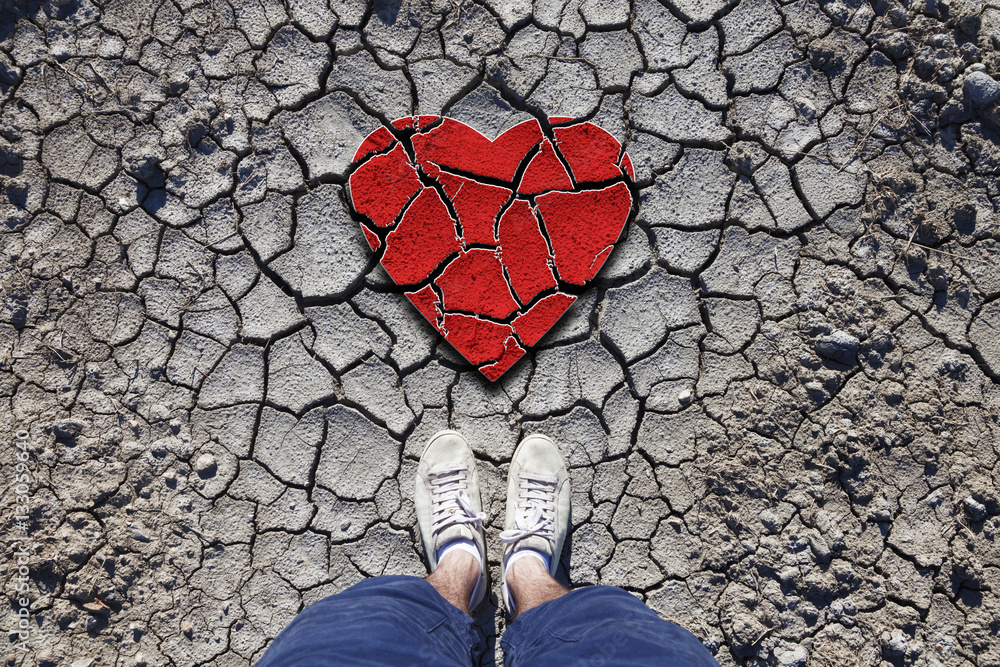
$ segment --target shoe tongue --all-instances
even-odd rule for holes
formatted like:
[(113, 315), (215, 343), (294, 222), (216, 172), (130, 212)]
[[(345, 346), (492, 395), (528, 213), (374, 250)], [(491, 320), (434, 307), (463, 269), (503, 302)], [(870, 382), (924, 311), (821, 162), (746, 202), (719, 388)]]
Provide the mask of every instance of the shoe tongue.
[(467, 525), (461, 524), (454, 524), (439, 532), (437, 539), (437, 543), (442, 546), (448, 542), (457, 539), (472, 539), (472, 531)]
[(543, 513), (540, 508), (527, 508), (520, 513), (516, 522), (517, 527), (526, 530), (540, 530), (545, 527), (546, 521)]
[(532, 535), (518, 541), (516, 546), (514, 552), (524, 549), (530, 549), (538, 551), (548, 555), (552, 557), (552, 543), (546, 539), (536, 535)]

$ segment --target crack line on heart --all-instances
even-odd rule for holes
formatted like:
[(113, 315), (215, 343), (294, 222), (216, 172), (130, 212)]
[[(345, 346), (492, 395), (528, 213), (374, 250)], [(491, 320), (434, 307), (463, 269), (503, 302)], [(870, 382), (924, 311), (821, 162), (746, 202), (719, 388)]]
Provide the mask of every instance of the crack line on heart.
[[(372, 225), (366, 225), (364, 226), (382, 241), (379, 251), (384, 252), (387, 237), (389, 233), (396, 229), (410, 207), (423, 190), (417, 190), (405, 204), (390, 225), (383, 227), (379, 226), (372, 221)], [(367, 215), (361, 214), (366, 219), (371, 220)], [(381, 255), (379, 255), (379, 260), (381, 263)]]
[(475, 181), (479, 183), (516, 191), (523, 175), (531, 161), (541, 149), (540, 142), (526, 152), (512, 178), (509, 182), (498, 178), (441, 165), (427, 160), (442, 172)]
[(532, 198), (530, 204), (530, 209), (538, 224), (542, 236), (547, 246), (548, 257), (547, 261), (550, 268), (557, 283), (557, 285), (562, 282), (557, 269), (555, 261), (555, 255), (552, 241), (540, 212), (534, 202), (534, 198)]
[[(482, 320), (500, 324), (512, 325), (517, 318), (531, 310), (537, 303), (548, 297), (561, 293), (576, 297), (579, 294), (570, 294), (568, 290), (557, 285), (543, 289), (526, 302), (521, 302), (512, 288), (511, 291), (520, 307), (510, 315), (503, 319), (491, 317), (482, 313), (451, 308), (445, 309), (443, 294), (440, 287), (436, 282), (432, 281), (430, 285), (437, 295), (441, 306), (442, 318), (445, 313), (472, 316)], [(590, 286), (567, 285), (575, 291), (581, 293), (587, 290)], [(518, 337), (518, 342), (524, 346), (523, 342)], [(508, 287), (510, 290), (510, 284), (508, 279)]]
[(442, 314), (457, 314), (474, 317), (480, 320), (497, 324), (511, 325), (515, 318), (527, 311), (516, 310), (510, 315), (502, 319), (496, 318), (479, 312), (464, 310), (456, 308), (444, 309), (443, 300), (442, 301)]
[[(545, 288), (546, 289), (540, 291), (531, 299), (525, 303), (524, 310), (525, 313), (532, 309), (539, 302), (550, 296), (560, 293), (568, 293), (562, 289), (557, 284), (557, 286)], [(571, 295), (567, 294), (567, 295), (575, 297), (579, 295)]]
[(569, 161), (565, 157), (560, 149), (551, 124), (550, 122), (540, 123), (543, 132), (549, 140), (555, 154), (558, 159), (566, 171), (570, 179), (574, 191), (578, 191), (580, 187), (575, 175), (570, 167)]
[(497, 249), (499, 253), (500, 262), (504, 278), (516, 302), (524, 309), (525, 305), (521, 300), (513, 286), (506, 263), (503, 260), (503, 254), (502, 245), (500, 245), (500, 221), (517, 199), (518, 199), (515, 193), (496, 215), (494, 222), (494, 237), (498, 242)]
[[(502, 180), (432, 163), (443, 173), (468, 179), (486, 185), (490, 185), (507, 189), (513, 189), (519, 198), (531, 198), (552, 192), (580, 192), (604, 189), (620, 182), (630, 183), (627, 174), (622, 173), (611, 178), (598, 181), (592, 181), (576, 184), (572, 190), (547, 190), (531, 195), (516, 192), (523, 174), (520, 168), (510, 183)], [(533, 150), (528, 156), (532, 158), (541, 150)], [(523, 165), (525, 170), (530, 162), (527, 158)]]
[(435, 318), (437, 322), (432, 322), (439, 330), (444, 331), (443, 324), (444, 326), (444, 317), (445, 313), (444, 296), (442, 288), (436, 282), (432, 280), (429, 284), (437, 299), (440, 306), (439, 310), (440, 315)]
[(512, 195), (506, 203), (500, 209), (494, 219), (494, 237), (499, 243), (499, 224), (504, 215), (515, 202), (518, 199), (515, 187), (511, 189)]
[(415, 291), (427, 286), (428, 284), (432, 284), (442, 274), (449, 264), (459, 257), (460, 253), (456, 252), (445, 257), (426, 277), (417, 283), (395, 283), (394, 278), (393, 281), (400, 290), (399, 293), (404, 293), (410, 291)]
[[(400, 141), (408, 155), (412, 164), (416, 165), (415, 149), (412, 143), (412, 137), (417, 134), (425, 134), (433, 130), (444, 123), (444, 118), (438, 117), (422, 126), (419, 123), (420, 116), (411, 116), (413, 123), (409, 127), (397, 128), (393, 125), (388, 130)], [(397, 119), (395, 123), (407, 117)]]
[(456, 235), (463, 250), (466, 249), (462, 224), (453, 203), (452, 198), (448, 197), (444, 187), (439, 180), (429, 175), (421, 168), (417, 166), (416, 171), (419, 179), (422, 184), (435, 190), (441, 199), (453, 223)]
[(377, 151), (373, 151), (364, 156), (360, 161), (351, 163), (343, 177), (349, 182), (351, 177), (356, 171), (373, 159), (382, 156), (389, 154), (393, 150), (397, 143), (402, 143), (395, 139), (385, 147)]
[[(517, 315), (527, 311), (526, 304), (521, 299), (517, 292), (513, 287), (513, 284), (506, 264), (502, 260), (500, 262), (502, 274), (515, 301), (519, 307), (519, 311), (515, 311)], [(498, 248), (501, 257), (502, 259), (502, 249)]]

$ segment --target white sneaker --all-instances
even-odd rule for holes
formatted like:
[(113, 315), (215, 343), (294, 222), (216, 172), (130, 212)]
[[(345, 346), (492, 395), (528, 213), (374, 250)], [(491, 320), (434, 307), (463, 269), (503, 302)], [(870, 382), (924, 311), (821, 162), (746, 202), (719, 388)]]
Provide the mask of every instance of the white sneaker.
[(456, 540), (471, 540), (478, 549), (481, 574), (470, 602), (470, 609), (474, 608), (483, 600), (488, 589), (486, 582), (486, 559), (484, 527), (486, 516), (483, 511), (474, 455), (469, 443), (456, 431), (444, 430), (434, 435), (424, 450), (416, 473), (414, 498), (415, 512), (424, 550), (432, 573), (438, 567), (438, 555), (442, 547)]
[(504, 545), (502, 587), (504, 601), (509, 613), (514, 616), (515, 608), (506, 583), (507, 561), (516, 553), (525, 549), (531, 549), (547, 557), (549, 573), (554, 576), (558, 566), (562, 548), (567, 534), (570, 520), (571, 489), (567, 469), (559, 449), (551, 439), (543, 435), (534, 434), (526, 437), (518, 446), (513, 455), (508, 475), (508, 490), (506, 507), (505, 530), (499, 535)]

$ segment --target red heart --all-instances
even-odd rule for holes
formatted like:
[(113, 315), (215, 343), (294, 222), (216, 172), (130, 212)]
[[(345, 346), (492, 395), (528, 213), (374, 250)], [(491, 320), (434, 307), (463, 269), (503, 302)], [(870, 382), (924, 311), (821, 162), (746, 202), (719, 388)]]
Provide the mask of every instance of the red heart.
[(362, 229), (373, 250), (384, 249), (381, 264), (396, 284), (413, 289), (405, 295), (448, 342), (491, 381), (495, 381), (547, 332), (577, 298), (566, 291), (586, 285), (597, 274), (621, 234), (633, 201), (626, 180), (634, 178), (631, 162), (616, 139), (592, 123), (551, 117), (552, 134), (547, 138), (536, 120), (520, 123), (492, 141), (460, 121), (429, 116), (402, 118), (368, 135), (355, 154), (350, 184), (351, 204), (362, 219)]

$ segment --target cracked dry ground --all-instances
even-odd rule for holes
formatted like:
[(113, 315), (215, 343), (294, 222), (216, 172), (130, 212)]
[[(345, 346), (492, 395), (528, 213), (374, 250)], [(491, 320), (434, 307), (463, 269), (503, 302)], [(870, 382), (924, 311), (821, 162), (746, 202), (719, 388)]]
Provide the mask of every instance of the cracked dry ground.
[[(700, 637), (723, 665), (1000, 665), (1000, 497), (997, 462), (1000, 287), (995, 231), (999, 160), (1000, 4), (966, 1), (685, 0), (385, 3), (372, 7), (348, 0), (2, 0), (0, 17), (0, 182), (2, 186), (0, 366), (4, 534), (14, 530), (13, 430), (29, 429), (32, 443), (32, 636), (28, 655), (7, 646), (7, 664), (182, 665), (252, 663), (301, 608), (364, 578), (387, 573), (424, 574), (410, 495), (418, 453), (430, 434), (448, 425), (468, 435), (480, 458), (495, 582), (506, 467), (519, 436), (541, 430), (560, 441), (572, 467), (573, 528), (563, 561), (570, 583), (621, 585)], [(606, 267), (551, 332), (494, 385), (456, 355), (387, 278), (346, 206), (350, 161), (362, 137), (411, 113), (457, 118), (492, 138), (521, 121), (560, 115), (590, 120), (623, 142), (635, 167), (636, 213)], [(490, 663), (503, 627), (494, 599), (480, 621)]]

